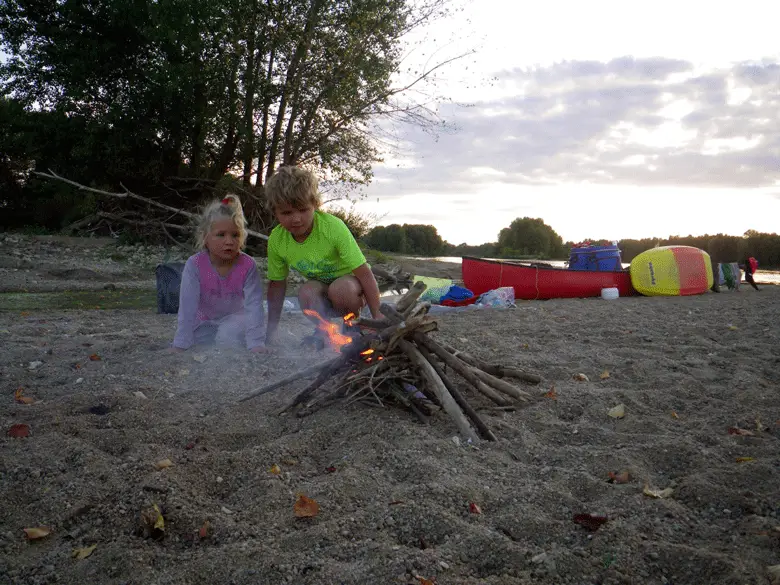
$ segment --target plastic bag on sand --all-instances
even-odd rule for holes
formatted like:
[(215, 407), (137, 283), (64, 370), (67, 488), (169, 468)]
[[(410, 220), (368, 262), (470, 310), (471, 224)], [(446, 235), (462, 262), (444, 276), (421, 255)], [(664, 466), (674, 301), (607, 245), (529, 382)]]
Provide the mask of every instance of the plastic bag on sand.
[(494, 308), (509, 307), (515, 307), (514, 287), (502, 287), (482, 294), (477, 300), (475, 304), (479, 307), (490, 307)]

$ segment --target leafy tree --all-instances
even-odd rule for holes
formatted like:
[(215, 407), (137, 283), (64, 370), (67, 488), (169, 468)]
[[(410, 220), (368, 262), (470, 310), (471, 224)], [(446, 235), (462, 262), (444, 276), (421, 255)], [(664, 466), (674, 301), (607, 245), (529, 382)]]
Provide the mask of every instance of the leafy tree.
[(497, 247), (503, 256), (521, 255), (525, 256), (532, 255), (544, 258), (552, 258), (560, 256), (563, 252), (563, 243), (561, 237), (540, 218), (516, 218), (508, 228), (502, 229), (499, 234)]
[(327, 212), (340, 218), (345, 223), (356, 240), (361, 240), (367, 235), (374, 226), (378, 220), (377, 216), (373, 214), (366, 214), (360, 213), (351, 207), (345, 209), (340, 207), (333, 207), (325, 209)]
[[(303, 164), (327, 179), (357, 185), (371, 180), (371, 164), (380, 158), (374, 132), (381, 119), (405, 120), (431, 129), (442, 122), (424, 103), (409, 101), (409, 88), (432, 82), (441, 63), (434, 63), (401, 84), (402, 38), (411, 31), (449, 14), (449, 0), (104, 0), (0, 0), (0, 49), (10, 56), (0, 67), (0, 94), (24, 110), (13, 116), (12, 132), (0, 134), (0, 152), (6, 153), (3, 169), (19, 169), (2, 180), (16, 185), (0, 194), (1, 206), (38, 188), (41, 198), (47, 195), (38, 182), (26, 181), (30, 170), (51, 168), (71, 179), (99, 187), (118, 187), (120, 183), (138, 192), (182, 206), (197, 204), (210, 186), (232, 172), (243, 180), (245, 208), (256, 223), (267, 226), (267, 212), (262, 205), (264, 180), (281, 164)], [(59, 156), (44, 157), (35, 147), (19, 150), (20, 145), (33, 143), (44, 134)]]

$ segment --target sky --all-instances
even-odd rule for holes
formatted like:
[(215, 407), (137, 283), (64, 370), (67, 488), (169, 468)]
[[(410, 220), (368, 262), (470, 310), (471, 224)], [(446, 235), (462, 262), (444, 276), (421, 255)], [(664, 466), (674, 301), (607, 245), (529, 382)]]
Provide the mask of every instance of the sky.
[(442, 70), (436, 90), (451, 100), (438, 103), (438, 111), (453, 129), (433, 134), (412, 126), (393, 125), (394, 144), (385, 151), (385, 163), (374, 165), (374, 179), (356, 209), (382, 217), (379, 224), (420, 223), (436, 225), (441, 236), (452, 244), (495, 242), (499, 231), (517, 217), (540, 217), (567, 241), (589, 238), (617, 239), (712, 233), (742, 234), (747, 230), (780, 232), (780, 48), (775, 29), (780, 17), (780, 3), (770, 0), (715, 3), (695, 0), (674, 1), (548, 0), (544, 2), (509, 0), (477, 0), (460, 4), (464, 10), (410, 39), (409, 63), (445, 59), (473, 48), (478, 52)]

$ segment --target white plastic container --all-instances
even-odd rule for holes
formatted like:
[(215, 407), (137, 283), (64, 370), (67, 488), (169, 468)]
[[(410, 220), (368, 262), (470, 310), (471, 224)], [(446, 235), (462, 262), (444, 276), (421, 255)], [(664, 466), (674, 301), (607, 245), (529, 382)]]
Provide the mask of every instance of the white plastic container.
[(601, 289), (601, 298), (607, 300), (614, 300), (619, 298), (619, 292), (618, 288), (612, 287), (610, 288), (605, 288)]

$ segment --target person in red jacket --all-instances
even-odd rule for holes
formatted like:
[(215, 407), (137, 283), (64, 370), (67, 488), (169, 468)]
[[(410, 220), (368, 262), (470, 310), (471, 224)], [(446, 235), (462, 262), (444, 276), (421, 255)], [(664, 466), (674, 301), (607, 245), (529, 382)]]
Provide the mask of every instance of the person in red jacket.
[(751, 256), (745, 261), (744, 265), (745, 277), (745, 281), (749, 283), (756, 291), (760, 290), (757, 286), (754, 280), (753, 275), (757, 270), (758, 266), (758, 262), (755, 258)]

